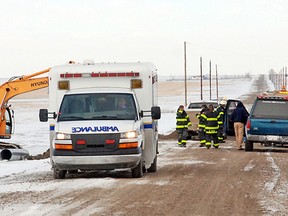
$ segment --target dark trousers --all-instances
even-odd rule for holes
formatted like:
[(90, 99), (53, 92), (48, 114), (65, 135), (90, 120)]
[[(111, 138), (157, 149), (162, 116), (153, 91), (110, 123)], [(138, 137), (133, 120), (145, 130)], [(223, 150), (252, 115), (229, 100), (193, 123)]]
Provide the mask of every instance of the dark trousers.
[(219, 145), (218, 137), (217, 133), (211, 133), (213, 134), (207, 133), (206, 134), (206, 146), (209, 146), (210, 147), (212, 143), (213, 140), (213, 145), (214, 147), (218, 147)]
[(218, 139), (219, 143), (220, 142), (224, 140), (224, 127), (222, 123), (220, 126), (219, 124), (219, 128), (217, 133)]
[(198, 131), (198, 135), (200, 142), (200, 144), (205, 144), (206, 142), (206, 137), (204, 128), (199, 128)]
[(186, 145), (187, 141), (188, 134), (187, 129), (177, 129), (178, 135), (178, 145)]

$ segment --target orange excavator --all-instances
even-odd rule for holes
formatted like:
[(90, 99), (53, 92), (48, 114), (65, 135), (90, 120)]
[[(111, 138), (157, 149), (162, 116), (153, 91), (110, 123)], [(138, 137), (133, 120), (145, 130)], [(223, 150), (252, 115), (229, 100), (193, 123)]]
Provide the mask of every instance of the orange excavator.
[(8, 139), (11, 138), (11, 135), (13, 131), (13, 116), (9, 106), (8, 105), (8, 101), (15, 96), (18, 95), (32, 91), (44, 88), (49, 86), (49, 81), (48, 76), (46, 77), (41, 77), (35, 78), (35, 77), (49, 72), (50, 68), (45, 70), (31, 74), (31, 75), (15, 77), (10, 78), (9, 80), (0, 86), (0, 101), (1, 105), (0, 122), (0, 138), (4, 139)]
[[(14, 129), (14, 119), (13, 112), (8, 104), (9, 100), (14, 97), (18, 95), (48, 87), (49, 85), (49, 80), (48, 76), (36, 77), (49, 72), (50, 68), (34, 73), (30, 75), (26, 75), (22, 76), (12, 77), (6, 82), (0, 86), (0, 139), (10, 139), (13, 133)], [(17, 148), (17, 145), (6, 143), (0, 143), (0, 150), (3, 149), (1, 152), (0, 159), (8, 159), (5, 149), (12, 148)], [(8, 154), (9, 157), (9, 151)]]

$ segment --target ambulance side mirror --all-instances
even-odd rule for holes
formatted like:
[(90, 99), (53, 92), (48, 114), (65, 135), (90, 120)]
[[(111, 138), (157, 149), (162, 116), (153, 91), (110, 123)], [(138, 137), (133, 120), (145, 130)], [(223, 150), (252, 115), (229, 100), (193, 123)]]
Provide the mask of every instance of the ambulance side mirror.
[[(46, 109), (40, 109), (39, 112), (39, 118), (41, 122), (47, 122), (48, 120), (48, 118), (51, 118), (55, 119), (57, 116), (57, 114), (55, 112), (51, 113), (47, 112), (49, 111)], [(50, 114), (51, 116), (52, 113), (52, 116), (49, 117), (49, 115)]]
[(40, 109), (39, 112), (39, 118), (41, 122), (47, 122), (48, 120), (48, 110), (46, 109)]
[(156, 119), (156, 120), (161, 118), (161, 110), (159, 106), (153, 106), (155, 107), (151, 107), (151, 115), (152, 119)]
[[(152, 107), (151, 106), (151, 110), (143, 111), (142, 109), (141, 112), (139, 114), (141, 118), (146, 117), (150, 117), (155, 120), (160, 119), (161, 117), (161, 112), (160, 107), (156, 106)], [(148, 114), (144, 115), (146, 114), (144, 113), (150, 113)]]

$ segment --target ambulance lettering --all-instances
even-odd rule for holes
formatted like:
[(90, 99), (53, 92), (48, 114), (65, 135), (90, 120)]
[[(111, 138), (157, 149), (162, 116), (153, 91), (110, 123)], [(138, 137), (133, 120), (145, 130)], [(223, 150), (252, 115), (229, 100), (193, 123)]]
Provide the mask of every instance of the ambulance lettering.
[(119, 132), (119, 128), (118, 130), (117, 126), (98, 126), (96, 127), (72, 127), (72, 133), (76, 133), (91, 132)]

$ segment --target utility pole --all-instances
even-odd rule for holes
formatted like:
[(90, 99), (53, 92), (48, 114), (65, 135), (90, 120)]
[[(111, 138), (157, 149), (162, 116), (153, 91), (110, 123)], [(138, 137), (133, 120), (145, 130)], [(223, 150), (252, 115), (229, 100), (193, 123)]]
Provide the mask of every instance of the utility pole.
[(186, 76), (187, 76), (186, 59), (186, 40), (184, 43), (184, 87), (185, 91), (184, 89), (185, 93), (185, 108), (187, 105), (187, 80)]
[(209, 79), (210, 93), (210, 100), (212, 100), (212, 93), (211, 84), (212, 80), (211, 73), (211, 59), (209, 62)]
[(216, 92), (217, 102), (218, 100), (218, 77), (217, 64), (216, 65)]
[(280, 89), (278, 87), (278, 73), (275, 73), (275, 85), (274, 85), (276, 89)]
[(285, 86), (286, 88), (285, 83), (285, 70), (283, 66), (282, 77), (282, 87)]
[(285, 67), (285, 86), (287, 89), (287, 67)]
[(200, 97), (202, 101), (203, 99), (203, 83), (202, 68), (202, 57), (200, 57)]

